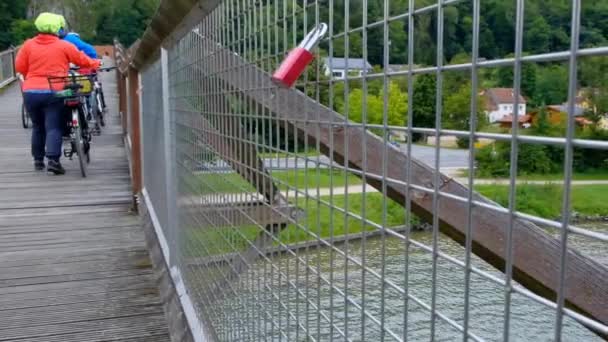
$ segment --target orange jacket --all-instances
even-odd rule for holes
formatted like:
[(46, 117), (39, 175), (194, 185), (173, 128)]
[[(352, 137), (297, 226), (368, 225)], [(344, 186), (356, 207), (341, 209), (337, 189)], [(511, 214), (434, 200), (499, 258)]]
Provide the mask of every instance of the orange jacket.
[(67, 76), (70, 68), (69, 64), (72, 63), (83, 68), (99, 68), (100, 64), (99, 60), (91, 59), (81, 52), (73, 45), (56, 37), (58, 36), (47, 34), (40, 34), (35, 37), (26, 41), (18, 52), (15, 63), (16, 71), (24, 76), (23, 90), (28, 91), (63, 90), (62, 84), (53, 84), (53, 89), (51, 89), (48, 79), (49, 76)]

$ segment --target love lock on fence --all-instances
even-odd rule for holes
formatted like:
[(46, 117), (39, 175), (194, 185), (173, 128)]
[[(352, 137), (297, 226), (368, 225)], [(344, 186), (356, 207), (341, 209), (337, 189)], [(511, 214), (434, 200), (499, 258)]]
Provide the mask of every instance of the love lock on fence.
[(274, 73), (272, 77), (273, 82), (282, 87), (290, 88), (300, 76), (314, 58), (314, 56), (311, 52), (314, 48), (326, 34), (328, 28), (325, 23), (321, 23), (306, 35), (302, 41), (296, 48), (292, 50)]

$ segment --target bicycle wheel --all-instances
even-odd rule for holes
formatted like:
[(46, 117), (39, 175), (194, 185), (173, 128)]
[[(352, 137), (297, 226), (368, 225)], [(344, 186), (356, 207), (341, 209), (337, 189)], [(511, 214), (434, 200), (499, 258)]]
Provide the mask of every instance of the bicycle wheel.
[(99, 111), (97, 101), (97, 99), (95, 95), (91, 94), (90, 98), (89, 99), (88, 107), (87, 109), (90, 117), (89, 122), (93, 122), (94, 120), (94, 125), (91, 129), (91, 133), (95, 134), (96, 135), (100, 135), (101, 133), (101, 128), (99, 118)]
[(96, 94), (96, 101), (98, 116), (98, 120), (101, 126), (104, 127), (105, 127), (105, 122), (103, 105), (102, 104), (103, 102), (102, 97), (100, 92), (98, 91)]
[(29, 113), (28, 113), (24, 103), (22, 103), (21, 110), (22, 125), (24, 129), (30, 128), (29, 127), (30, 121)]
[(107, 108), (104, 94), (103, 89), (104, 88), (100, 88), (100, 94), (102, 106), (104, 113)]
[[(83, 133), (82, 128), (80, 123), (76, 128), (74, 134), (75, 134), (74, 138), (74, 143), (76, 150), (76, 154), (78, 155), (79, 163), (81, 171), (81, 174), (83, 178), (87, 176), (87, 163), (86, 159), (87, 157), (85, 151)], [(76, 112), (72, 114), (77, 114)]]

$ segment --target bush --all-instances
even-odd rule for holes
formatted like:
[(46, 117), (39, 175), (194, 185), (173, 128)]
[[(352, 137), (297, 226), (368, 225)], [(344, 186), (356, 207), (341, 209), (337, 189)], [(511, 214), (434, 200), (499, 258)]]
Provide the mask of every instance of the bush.
[[(559, 148), (554, 148), (549, 146), (529, 144), (520, 144), (518, 154), (518, 174), (522, 175), (533, 174), (543, 174), (561, 171), (563, 157), (563, 153), (559, 153)], [(510, 154), (511, 150), (509, 142), (500, 142), (486, 146), (478, 150), (476, 154), (477, 168), (478, 175), (484, 177), (508, 177), (510, 173)], [(558, 160), (553, 160), (552, 157)]]
[(458, 137), (456, 141), (457, 146), (460, 148), (469, 148), (469, 140), (471, 140), (467, 137)]
[(555, 164), (549, 157), (547, 151), (546, 146), (542, 145), (523, 144), (519, 146), (518, 159), (518, 174), (532, 174), (536, 173), (541, 174), (555, 172), (559, 165)]
[[(585, 149), (581, 148), (574, 148), (574, 155), (573, 166), (576, 171), (583, 172), (600, 169), (606, 169), (608, 166), (608, 151), (606, 150)], [(594, 127), (585, 130), (580, 134), (580, 138), (594, 140), (608, 140), (608, 132), (604, 130)]]
[(509, 160), (507, 155), (505, 160), (504, 145), (503, 143), (498, 143), (485, 146), (478, 150), (476, 154), (477, 170), (479, 176), (486, 177), (503, 177), (509, 175)]

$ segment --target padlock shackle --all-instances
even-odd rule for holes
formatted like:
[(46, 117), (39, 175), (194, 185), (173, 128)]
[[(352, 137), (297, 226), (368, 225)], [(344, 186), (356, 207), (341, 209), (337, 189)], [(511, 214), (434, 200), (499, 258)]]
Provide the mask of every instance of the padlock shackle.
[(317, 45), (327, 32), (328, 28), (327, 24), (321, 23), (306, 35), (302, 41), (298, 46), (299, 47), (304, 49), (310, 51)]

